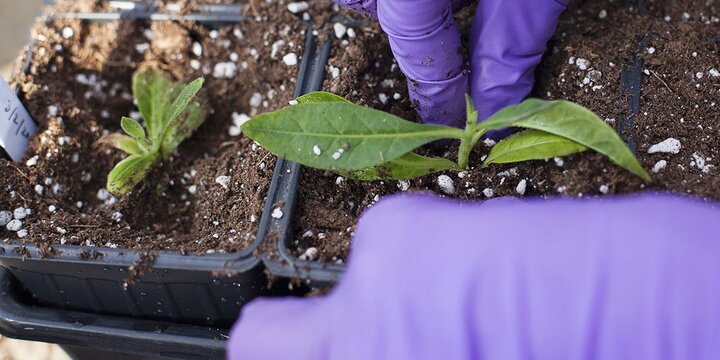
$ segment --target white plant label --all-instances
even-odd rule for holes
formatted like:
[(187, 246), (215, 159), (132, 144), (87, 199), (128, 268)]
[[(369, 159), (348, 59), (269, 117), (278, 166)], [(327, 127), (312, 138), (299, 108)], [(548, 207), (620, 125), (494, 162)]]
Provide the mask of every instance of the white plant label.
[(4, 80), (0, 76), (0, 145), (8, 154), (13, 161), (19, 162), (26, 152), (30, 138), (37, 132), (37, 126), (14, 92)]

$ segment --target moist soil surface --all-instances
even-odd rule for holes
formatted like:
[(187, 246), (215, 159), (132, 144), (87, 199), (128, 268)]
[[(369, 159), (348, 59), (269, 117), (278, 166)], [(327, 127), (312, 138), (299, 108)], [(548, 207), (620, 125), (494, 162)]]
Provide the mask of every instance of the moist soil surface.
[[(254, 239), (275, 162), (274, 157), (231, 128), (241, 118), (285, 106), (292, 97), (298, 65), (288, 65), (281, 59), (288, 53), (302, 54), (305, 25), (281, 3), (268, 4), (264, 1), (245, 6), (247, 13), (259, 15), (235, 24), (213, 28), (189, 22), (114, 21), (102, 24), (76, 20), (58, 20), (37, 24), (32, 34), (35, 44), (27, 74), (17, 70), (13, 80), (24, 92), (23, 101), (40, 128), (21, 164), (0, 159), (0, 211), (27, 210), (20, 233), (0, 227), (0, 240), (30, 243), (45, 249), (51, 244), (68, 244), (141, 249), (166, 249), (197, 253), (230, 252), (245, 249)], [(198, 99), (206, 110), (206, 120), (197, 132), (180, 146), (176, 154), (153, 170), (141, 185), (125, 196), (114, 197), (105, 190), (107, 174), (126, 154), (97, 144), (101, 136), (120, 131), (120, 116), (139, 116), (131, 95), (130, 83), (133, 72), (143, 66), (158, 66), (176, 80), (184, 82), (203, 76), (207, 79)], [(102, 1), (83, 0), (62, 3), (48, 12), (106, 11), (110, 8)], [(181, 1), (181, 12), (191, 12), (198, 5), (193, 1)], [(215, 181), (220, 176), (230, 176), (230, 182), (225, 184)]]
[[(669, 191), (720, 201), (720, 178), (717, 173), (720, 157), (720, 104), (720, 3), (713, 0), (678, 1), (670, 0), (645, 0), (639, 6), (620, 1), (575, 1), (564, 14), (537, 73), (537, 83), (532, 96), (548, 99), (566, 99), (586, 106), (635, 143), (639, 160), (653, 177), (653, 182), (647, 183), (611, 163), (603, 156), (590, 151), (567, 157), (509, 165), (495, 165), (482, 169), (478, 166), (492, 143), (482, 143), (475, 150), (470, 169), (464, 173), (446, 172), (453, 179), (456, 192), (451, 195), (443, 194), (437, 183), (438, 174), (407, 181), (361, 182), (345, 179), (335, 174), (313, 169), (304, 169), (294, 223), (296, 253), (301, 254), (311, 247), (318, 248), (318, 261), (341, 263), (346, 259), (353, 232), (360, 214), (384, 195), (404, 191), (429, 191), (461, 199), (483, 199), (500, 196), (558, 196), (579, 197), (624, 194), (645, 190)], [(365, 26), (354, 27), (356, 36), (336, 40), (327, 69), (324, 89), (339, 94), (354, 102), (385, 110), (411, 120), (418, 120), (408, 99), (405, 80), (393, 59), (385, 36), (377, 25), (370, 22)], [(637, 57), (642, 60), (640, 112), (633, 117), (626, 96), (621, 96), (621, 73), (623, 68), (632, 64)], [(650, 147), (669, 138), (675, 138), (682, 145), (678, 153), (647, 153)], [(458, 22), (465, 30), (472, 17), (472, 9), (457, 14)], [(625, 129), (621, 126), (629, 118), (634, 118), (634, 124)], [(439, 156), (445, 155), (442, 150), (427, 149)]]

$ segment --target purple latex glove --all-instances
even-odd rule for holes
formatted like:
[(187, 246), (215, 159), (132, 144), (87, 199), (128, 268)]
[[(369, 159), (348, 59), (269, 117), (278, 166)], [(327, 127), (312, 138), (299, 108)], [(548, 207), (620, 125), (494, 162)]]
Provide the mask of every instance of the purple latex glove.
[(711, 359), (720, 354), (720, 236), (717, 231), (720, 215), (717, 206), (690, 199), (665, 195), (646, 194), (612, 199), (489, 200), (483, 203), (462, 203), (424, 195), (402, 195), (384, 199), (364, 214), (357, 230), (345, 278), (329, 295), (306, 298), (257, 299), (245, 307), (231, 334), (228, 349), (230, 359), (629, 359)]
[[(481, 120), (485, 119), (506, 106), (520, 102), (530, 93), (534, 82), (534, 69), (539, 64), (547, 43), (555, 30), (559, 16), (570, 0), (480, 0), (471, 30), (470, 49), (470, 74), (464, 60), (466, 52), (462, 47), (459, 33), (455, 25), (451, 10), (461, 8), (464, 0), (334, 0), (338, 3), (364, 14), (377, 17), (384, 31), (388, 34), (391, 47), (401, 69), (408, 79), (410, 98), (417, 106), (422, 119), (427, 123), (451, 125), (461, 127), (465, 121), (465, 109), (464, 94), (468, 92), (468, 86)], [(497, 132), (494, 138), (503, 135)]]

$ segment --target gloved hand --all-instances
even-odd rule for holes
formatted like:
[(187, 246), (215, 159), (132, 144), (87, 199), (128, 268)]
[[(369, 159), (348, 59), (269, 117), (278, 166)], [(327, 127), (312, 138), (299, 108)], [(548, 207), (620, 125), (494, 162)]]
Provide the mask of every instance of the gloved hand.
[(428, 196), (407, 194), (384, 199), (365, 213), (358, 226), (347, 270), (341, 283), (326, 297), (259, 299), (247, 304), (231, 334), (228, 347), (230, 359), (621, 359), (711, 359), (720, 354), (720, 236), (717, 231), (720, 217), (718, 206), (686, 198), (648, 194), (610, 199), (490, 200), (483, 203), (465, 203)]
[[(459, 33), (454, 23), (453, 10), (462, 7), (464, 0), (334, 0), (339, 4), (371, 16), (377, 17), (382, 28), (388, 34), (391, 47), (400, 68), (408, 79), (410, 98), (415, 103), (422, 118), (426, 123), (450, 125), (461, 127), (465, 122), (465, 107), (464, 94), (468, 92), (468, 85), (480, 120), (486, 119), (502, 108), (522, 101), (530, 92), (534, 83), (534, 72), (557, 25), (558, 19), (570, 0), (479, 0), (471, 31), (469, 53), (470, 73), (464, 59), (467, 52), (462, 46)], [(500, 137), (507, 132), (500, 132), (491, 137)]]

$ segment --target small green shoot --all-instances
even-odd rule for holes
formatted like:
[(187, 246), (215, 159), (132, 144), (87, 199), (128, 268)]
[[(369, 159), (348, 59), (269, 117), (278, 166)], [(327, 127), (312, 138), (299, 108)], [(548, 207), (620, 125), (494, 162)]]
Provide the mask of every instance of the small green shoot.
[(192, 100), (202, 87), (204, 79), (198, 78), (186, 86), (172, 82), (160, 69), (148, 68), (135, 73), (132, 83), (134, 97), (141, 114), (145, 127), (132, 118), (122, 116), (121, 127), (125, 134), (116, 133), (101, 138), (99, 142), (108, 144), (130, 155), (115, 166), (108, 176), (107, 185), (108, 191), (116, 195), (123, 195), (140, 183), (152, 167), (160, 161), (168, 159), (175, 151), (181, 142), (187, 138), (201, 125), (205, 118), (203, 110)]
[[(519, 104), (505, 108), (484, 122), (477, 123), (477, 113), (473, 107), (471, 99), (467, 97), (467, 122), (464, 130), (443, 126), (414, 123), (375, 109), (353, 104), (338, 96), (324, 92), (315, 92), (299, 97), (295, 105), (273, 112), (259, 115), (242, 125), (243, 133), (274, 154), (310, 167), (336, 171), (361, 180), (396, 179), (408, 179), (451, 169), (459, 171), (468, 168), (470, 154), (477, 143), (487, 131), (509, 127), (527, 128), (499, 142), (492, 149), (483, 163), (483, 167), (496, 163), (510, 163), (564, 156), (592, 149), (605, 155), (615, 163), (649, 182), (651, 178), (616, 132), (593, 112), (573, 102), (529, 99)], [(460, 139), (457, 162), (441, 158), (431, 158), (412, 153), (417, 147), (441, 139)]]

